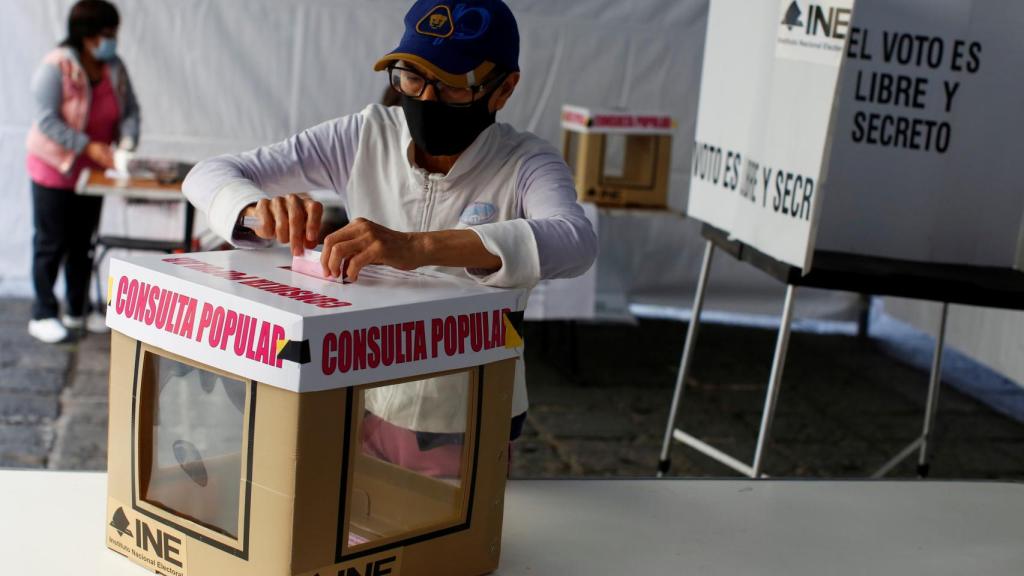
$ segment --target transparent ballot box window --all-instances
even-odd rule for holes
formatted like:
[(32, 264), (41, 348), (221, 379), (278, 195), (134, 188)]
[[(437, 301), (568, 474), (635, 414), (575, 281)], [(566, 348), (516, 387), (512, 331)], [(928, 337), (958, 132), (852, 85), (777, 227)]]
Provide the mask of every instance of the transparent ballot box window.
[(340, 536), (343, 551), (358, 551), (385, 545), (463, 524), (466, 520), (477, 433), (479, 371), (473, 370), (404, 383), (353, 391), (350, 407), (353, 425), (348, 448), (348, 503), (345, 507), (345, 529)]
[(606, 134), (604, 139), (602, 163), (601, 181), (602, 185), (647, 188), (653, 186), (656, 170), (656, 163), (658, 151), (658, 137), (649, 135)]
[(233, 539), (238, 538), (241, 517), (240, 506), (248, 448), (245, 438), (248, 382), (203, 369), (148, 351), (143, 359), (138, 429), (138, 465), (140, 499), (144, 502)]

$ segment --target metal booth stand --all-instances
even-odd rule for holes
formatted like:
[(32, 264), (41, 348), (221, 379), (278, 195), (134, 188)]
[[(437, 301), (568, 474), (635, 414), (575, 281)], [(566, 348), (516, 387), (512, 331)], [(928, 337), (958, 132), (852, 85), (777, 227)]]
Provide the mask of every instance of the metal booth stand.
[[(916, 452), (918, 456), (917, 473), (922, 478), (929, 475), (929, 451), (933, 436), (940, 389), (942, 358), (949, 303), (953, 303), (1011, 309), (1024, 309), (1024, 271), (958, 265), (926, 264), (816, 250), (813, 270), (805, 276), (798, 269), (778, 261), (747, 245), (728, 239), (726, 233), (705, 223), (702, 229), (706, 244), (672, 400), (657, 471), (659, 478), (669, 471), (671, 463), (669, 454), (672, 440), (680, 442), (751, 478), (766, 477), (763, 472), (766, 449), (777, 404), (788, 347), (796, 288), (802, 286), (938, 301), (942, 307), (930, 371), (926, 405), (921, 434), (871, 475), (879, 479)], [(753, 463), (747, 464), (699, 439), (676, 425), (686, 380), (691, 367), (710, 269), (716, 248), (773, 276), (787, 284), (786, 292)]]
[[(1005, 14), (1024, 16), (1020, 3), (1007, 3), (1003, 14), (989, 18), (981, 4), (931, 6), (927, 23), (920, 3), (904, 0), (882, 4), (852, 0), (827, 17), (809, 5), (806, 15), (796, 3), (767, 4), (728, 0), (713, 0), (710, 4), (686, 214), (702, 223), (707, 245), (661, 453), (659, 475), (669, 469), (669, 447), (673, 438), (748, 476), (763, 477), (767, 444), (781, 387), (796, 290), (803, 286), (934, 301), (942, 306), (921, 433), (873, 475), (883, 476), (916, 452), (919, 476), (927, 477), (939, 393), (946, 322), (949, 303), (1012, 309), (1024, 309), (1024, 202), (1018, 191), (1020, 142), (1003, 128), (1024, 123), (1024, 112), (1002, 84), (1020, 58), (1019, 34)], [(753, 461), (749, 465), (701, 441), (674, 425), (691, 365), (711, 262), (718, 248), (782, 281), (787, 288)], [(937, 44), (952, 46), (965, 37), (986, 54), (986, 64), (969, 71), (958, 65), (924, 69), (907, 63), (903, 73), (918, 75), (922, 98), (908, 106), (864, 95), (865, 82), (901, 73), (883, 57), (883, 36), (902, 28), (930, 34)], [(937, 147), (862, 138), (857, 123), (906, 113), (908, 107), (938, 121), (955, 136)], [(942, 83), (964, 87), (957, 103), (934, 97)], [(826, 35), (816, 24), (829, 19), (845, 33)], [(722, 73), (734, 69), (757, 71), (748, 75)]]

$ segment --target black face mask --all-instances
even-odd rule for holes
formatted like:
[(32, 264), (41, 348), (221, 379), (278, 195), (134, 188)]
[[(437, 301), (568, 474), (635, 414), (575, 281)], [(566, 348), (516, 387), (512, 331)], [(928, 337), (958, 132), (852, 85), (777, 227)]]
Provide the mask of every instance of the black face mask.
[(470, 146), (480, 133), (495, 122), (495, 113), (489, 111), (488, 104), (490, 93), (466, 107), (455, 107), (433, 100), (420, 100), (403, 95), (399, 97), (413, 141), (418, 148), (433, 156), (449, 156), (461, 153)]

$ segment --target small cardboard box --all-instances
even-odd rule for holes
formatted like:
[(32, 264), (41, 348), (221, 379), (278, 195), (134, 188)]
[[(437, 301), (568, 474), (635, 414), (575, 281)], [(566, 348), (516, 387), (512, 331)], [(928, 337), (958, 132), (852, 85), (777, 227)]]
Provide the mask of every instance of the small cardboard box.
[(671, 141), (674, 125), (672, 118), (664, 114), (631, 112), (622, 110), (597, 110), (567, 105), (562, 109), (563, 156), (573, 172), (579, 200), (607, 206), (666, 208), (671, 158)]
[[(287, 251), (269, 250), (149, 256), (110, 263), (107, 322), (112, 329), (108, 463), (107, 546), (146, 568), (166, 575), (353, 576), (477, 575), (494, 571), (499, 559), (515, 359), (523, 345), (512, 323), (525, 304), (525, 291), (492, 289), (445, 275), (367, 267), (354, 285), (326, 281), (292, 272)], [(404, 386), (444, 393), (456, 429), (409, 432), (377, 415), (392, 399), (424, 397), (401, 393)]]

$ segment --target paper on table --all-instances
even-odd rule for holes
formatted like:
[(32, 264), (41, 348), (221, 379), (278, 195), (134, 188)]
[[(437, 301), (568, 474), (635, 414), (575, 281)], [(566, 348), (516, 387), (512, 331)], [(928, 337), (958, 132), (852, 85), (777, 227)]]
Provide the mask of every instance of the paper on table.
[(114, 169), (118, 173), (128, 176), (130, 172), (129, 167), (129, 162), (133, 159), (134, 155), (130, 150), (119, 148), (114, 151)]
[(122, 172), (118, 170), (114, 169), (108, 169), (103, 172), (105, 177), (111, 180), (127, 180), (131, 179), (131, 175), (127, 172)]

